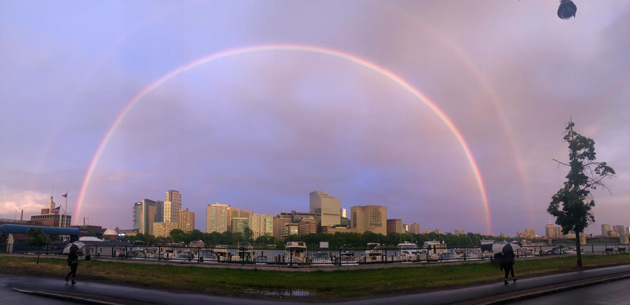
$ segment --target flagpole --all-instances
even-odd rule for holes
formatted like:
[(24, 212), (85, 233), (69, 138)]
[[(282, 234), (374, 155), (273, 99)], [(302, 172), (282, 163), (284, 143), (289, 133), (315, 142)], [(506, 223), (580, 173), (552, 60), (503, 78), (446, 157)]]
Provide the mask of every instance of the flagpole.
[[(67, 191), (65, 196), (64, 196), (66, 200), (65, 201), (65, 211), (67, 214), (67, 197), (68, 191)], [(65, 228), (65, 224), (64, 222), (64, 226)]]

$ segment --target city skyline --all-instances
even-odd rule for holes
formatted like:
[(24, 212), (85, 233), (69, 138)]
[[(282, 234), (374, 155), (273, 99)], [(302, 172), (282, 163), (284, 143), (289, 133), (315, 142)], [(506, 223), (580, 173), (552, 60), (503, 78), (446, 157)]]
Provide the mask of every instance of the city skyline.
[(167, 189), (183, 193), (181, 204), (199, 217), (206, 214), (206, 204), (220, 202), (258, 213), (274, 214), (292, 210), (309, 211), (309, 192), (319, 189), (342, 200), (342, 207), (387, 205), (388, 218), (419, 224), (421, 229), (513, 234), (528, 227), (540, 230), (555, 219), (546, 212), (552, 195), (562, 186), (568, 170), (554, 161), (567, 161), (567, 145), (561, 140), (566, 123), (572, 118), (577, 132), (594, 139), (598, 161), (606, 161), (619, 174), (593, 193), (595, 222), (585, 232), (597, 234), (603, 224), (630, 226), (630, 213), (623, 213), (630, 203), (630, 138), (629, 97), (630, 3), (623, 1), (581, 2), (579, 17), (563, 21), (556, 16), (558, 1), (390, 1), (386, 3), (358, 1), (322, 1), (315, 7), (306, 3), (232, 1), (228, 3), (183, 1), (175, 3), (119, 2), (96, 3), (4, 1), (0, 3), (0, 94), (0, 219), (39, 214), (53, 193), (58, 202), (66, 192), (73, 223), (81, 223), (84, 218), (107, 227), (129, 228), (133, 221), (130, 205), (147, 197), (159, 202)]

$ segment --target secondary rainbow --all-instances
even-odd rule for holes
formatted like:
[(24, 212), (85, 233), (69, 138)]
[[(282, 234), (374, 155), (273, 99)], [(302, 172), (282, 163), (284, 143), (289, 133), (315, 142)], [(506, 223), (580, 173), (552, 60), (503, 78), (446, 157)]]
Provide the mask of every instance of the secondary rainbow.
[(337, 57), (359, 65), (375, 72), (395, 82), (421, 101), (435, 113), (457, 139), (469, 163), (476, 180), (484, 208), (487, 225), (488, 233), (492, 233), (491, 216), (485, 186), (477, 164), (462, 134), (448, 116), (431, 100), (399, 76), (390, 71), (371, 62), (343, 52), (327, 48), (303, 45), (279, 44), (275, 45), (261, 45), (229, 50), (212, 54), (179, 67), (163, 76), (139, 92), (125, 107), (115, 120), (98, 147), (86, 174), (80, 192), (73, 219), (79, 219), (82, 203), (96, 165), (104, 149), (118, 126), (133, 107), (137, 103), (146, 95), (177, 75), (203, 64), (227, 57), (257, 52), (286, 51), (314, 53)]

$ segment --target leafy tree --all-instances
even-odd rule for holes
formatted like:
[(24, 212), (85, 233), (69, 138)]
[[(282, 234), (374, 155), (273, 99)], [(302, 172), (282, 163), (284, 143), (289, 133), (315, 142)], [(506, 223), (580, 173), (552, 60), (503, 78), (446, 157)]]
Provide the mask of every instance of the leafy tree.
[(185, 233), (180, 229), (175, 229), (171, 230), (169, 235), (173, 242), (186, 242), (186, 233)]
[(590, 191), (600, 186), (606, 188), (601, 181), (607, 177), (612, 177), (616, 172), (604, 162), (595, 162), (596, 157), (594, 140), (573, 131), (574, 123), (569, 121), (564, 139), (569, 145), (569, 164), (554, 160), (558, 163), (569, 167), (570, 169), (563, 187), (557, 193), (553, 195), (547, 211), (556, 218), (556, 223), (562, 227), (563, 234), (567, 234), (572, 230), (576, 235), (577, 266), (581, 268), (582, 264), (580, 242), (580, 235), (589, 224), (595, 221), (594, 215), (591, 211), (595, 204)]
[[(30, 227), (26, 233), (27, 236), (32, 238), (33, 239), (27, 241), (27, 245), (29, 246), (33, 246), (40, 247), (47, 246), (50, 242), (50, 240), (47, 235), (42, 232), (44, 231), (40, 228)], [(39, 263), (40, 253), (41, 253), (40, 248), (37, 253), (38, 254), (37, 259), (37, 264)]]
[(244, 230), (243, 236), (246, 242), (247, 241), (252, 241), (253, 233), (253, 232), (249, 227), (245, 227)]

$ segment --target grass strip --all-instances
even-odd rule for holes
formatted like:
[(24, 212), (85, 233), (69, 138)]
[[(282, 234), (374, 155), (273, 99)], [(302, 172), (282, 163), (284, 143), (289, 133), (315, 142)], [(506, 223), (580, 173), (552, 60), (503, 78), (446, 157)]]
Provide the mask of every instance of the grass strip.
[[(327, 271), (294, 272), (247, 269), (202, 268), (191, 265), (175, 265), (147, 264), (93, 260), (91, 269), (80, 266), (77, 278), (140, 287), (210, 294), (244, 296), (249, 291), (309, 291), (311, 299), (320, 300), (347, 298), (358, 298), (422, 292), (502, 281), (503, 275), (498, 266), (489, 263), (451, 264), (401, 267), (397, 268), (355, 269)], [(69, 270), (65, 260), (60, 258), (41, 258), (38, 265), (35, 257), (17, 257), (0, 255), (0, 273), (44, 276), (64, 278)], [(577, 271), (575, 255), (543, 259), (517, 260), (515, 270), (517, 277), (523, 278), (546, 274)], [(602, 255), (583, 255), (584, 268), (591, 268), (626, 264), (630, 263), (630, 254)]]

